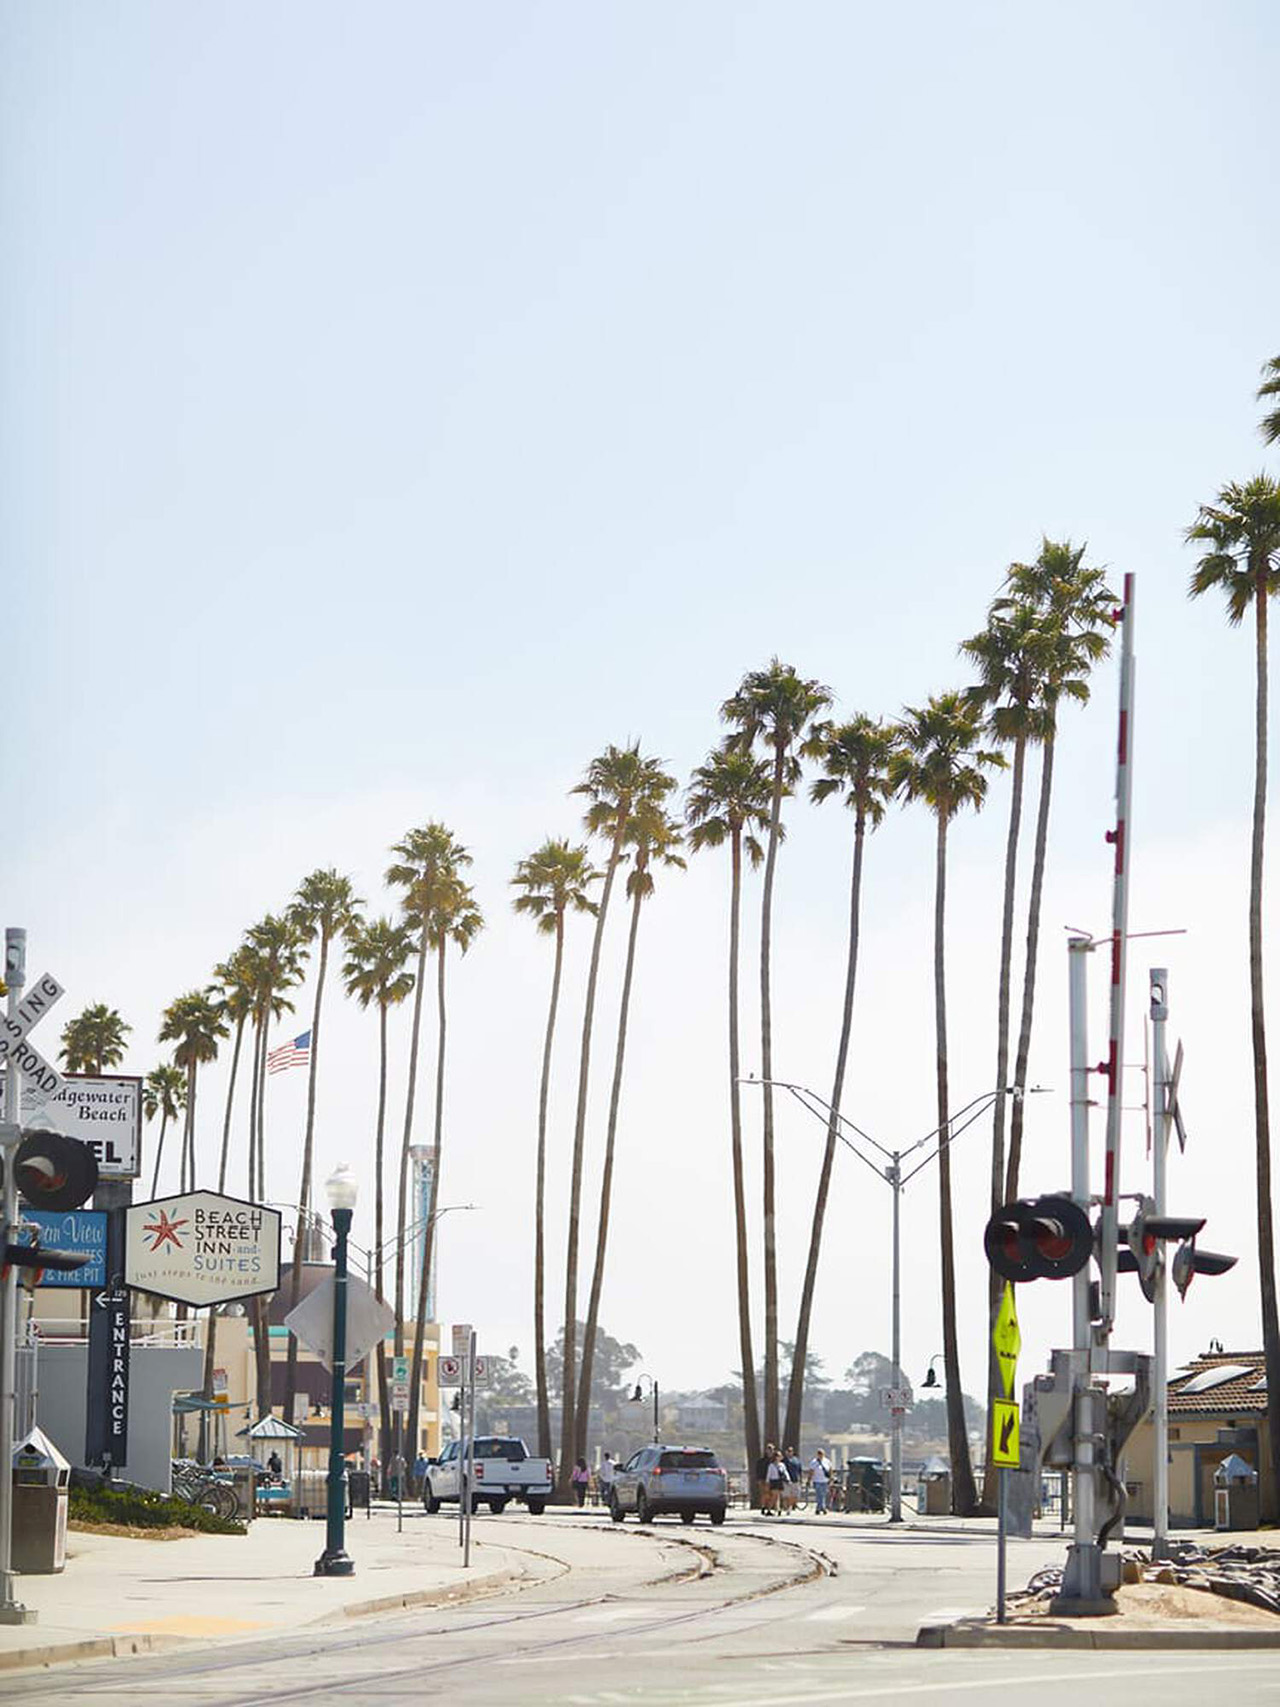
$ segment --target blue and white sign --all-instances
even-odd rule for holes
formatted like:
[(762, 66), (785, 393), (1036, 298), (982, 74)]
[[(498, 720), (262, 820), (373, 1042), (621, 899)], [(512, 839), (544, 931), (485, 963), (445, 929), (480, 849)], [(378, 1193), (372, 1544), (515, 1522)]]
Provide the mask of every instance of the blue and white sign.
[(40, 1286), (77, 1287), (102, 1287), (107, 1283), (106, 1261), (107, 1215), (105, 1211), (79, 1210), (62, 1212), (32, 1210), (24, 1206), (21, 1212), (24, 1221), (35, 1223), (40, 1228), (39, 1241), (45, 1249), (62, 1250), (89, 1257), (89, 1261), (80, 1269), (72, 1271), (45, 1270), (40, 1281)]

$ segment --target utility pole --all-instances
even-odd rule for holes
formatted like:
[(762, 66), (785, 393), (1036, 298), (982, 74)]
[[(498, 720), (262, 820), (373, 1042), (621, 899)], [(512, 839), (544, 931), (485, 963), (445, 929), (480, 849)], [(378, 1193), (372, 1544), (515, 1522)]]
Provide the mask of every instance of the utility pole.
[[(1153, 1528), (1152, 1559), (1168, 1557), (1168, 1472), (1167, 1309), (1168, 1269), (1163, 1247), (1154, 1274), (1153, 1309)], [(1164, 1217), (1167, 1211), (1166, 1193), (1167, 1153), (1170, 1121), (1168, 1071), (1165, 1038), (1168, 1009), (1168, 971), (1163, 968), (1152, 968), (1149, 973), (1154, 1097), (1152, 1150), (1153, 1172), (1153, 1196), (1156, 1217)]]
[[(0, 1279), (0, 1624), (22, 1624), (35, 1622), (37, 1614), (16, 1599), (12, 1555), (13, 1486), (12, 1473), (16, 1403), (17, 1268), (9, 1263)], [(3, 1230), (0, 1247), (8, 1243), (18, 1218), (17, 1193), (14, 1162), (21, 1135), (22, 1075), (12, 1052), (8, 1055), (5, 1079), (5, 1120), (0, 1147), (3, 1151)], [(5, 932), (7, 1003), (8, 1019), (12, 1022), (26, 981), (26, 930), (13, 926)]]

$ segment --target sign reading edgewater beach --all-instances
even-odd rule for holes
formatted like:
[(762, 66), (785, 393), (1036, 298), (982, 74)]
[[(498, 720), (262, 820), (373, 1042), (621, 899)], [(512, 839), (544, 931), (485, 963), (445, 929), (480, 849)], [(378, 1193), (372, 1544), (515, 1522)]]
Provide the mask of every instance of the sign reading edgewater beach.
[(279, 1283), (281, 1212), (217, 1193), (199, 1191), (130, 1206), (126, 1213), (125, 1284), (194, 1306), (211, 1305), (277, 1289)]
[(25, 1122), (54, 1130), (89, 1144), (98, 1162), (100, 1178), (135, 1178), (140, 1171), (141, 1079), (128, 1076), (97, 1077), (62, 1074), (60, 1088), (41, 1103), (39, 1109), (24, 1108)]

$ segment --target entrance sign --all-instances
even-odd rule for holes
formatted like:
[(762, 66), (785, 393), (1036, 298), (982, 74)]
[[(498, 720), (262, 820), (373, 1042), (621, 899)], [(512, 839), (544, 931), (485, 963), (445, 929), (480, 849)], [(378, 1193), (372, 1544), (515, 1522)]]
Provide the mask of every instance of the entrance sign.
[(45, 1270), (38, 1281), (38, 1286), (103, 1288), (107, 1281), (106, 1249), (107, 1239), (107, 1212), (80, 1209), (62, 1212), (29, 1209), (24, 1207), (21, 1212), (24, 1222), (33, 1223), (39, 1228), (38, 1243), (47, 1250), (67, 1251), (88, 1257), (88, 1262), (76, 1271)]
[(992, 1461), (997, 1467), (1018, 1468), (1020, 1464), (1020, 1415), (1017, 1403), (1010, 1400), (994, 1400), (992, 1404)]
[(206, 1306), (273, 1291), (279, 1286), (281, 1213), (263, 1206), (204, 1190), (130, 1206), (126, 1212), (124, 1271), (126, 1284), (184, 1304)]
[(84, 1142), (94, 1153), (102, 1179), (124, 1179), (138, 1177), (141, 1167), (142, 1080), (135, 1076), (99, 1076), (61, 1075), (55, 1094), (35, 1101), (30, 1083), (23, 1082), (24, 1113), (31, 1117), (38, 1107), (40, 1126)]
[(123, 1258), (125, 1213), (118, 1208), (106, 1212), (107, 1226), (106, 1264), (109, 1286), (92, 1297), (89, 1314), (85, 1465), (120, 1468), (128, 1463), (129, 1362), (130, 1358), (130, 1292), (119, 1282)]
[(1014, 1288), (1012, 1282), (1006, 1281), (1000, 1306), (992, 1332), (992, 1343), (1003, 1379), (1005, 1398), (1010, 1399), (1013, 1393), (1017, 1359), (1022, 1345), (1017, 1315)]

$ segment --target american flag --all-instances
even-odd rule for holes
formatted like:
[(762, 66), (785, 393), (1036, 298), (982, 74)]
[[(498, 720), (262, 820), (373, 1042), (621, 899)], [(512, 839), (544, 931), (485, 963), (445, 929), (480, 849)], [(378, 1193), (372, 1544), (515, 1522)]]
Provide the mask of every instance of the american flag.
[(297, 1065), (303, 1065), (309, 1062), (311, 1039), (311, 1031), (307, 1030), (288, 1042), (270, 1051), (267, 1056), (268, 1072), (272, 1074), (286, 1070)]

